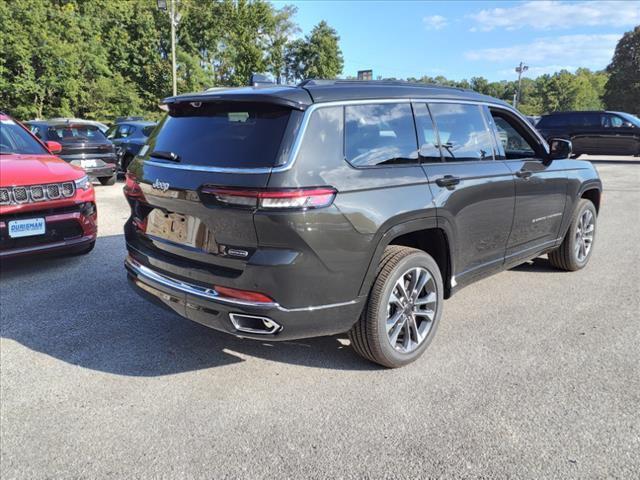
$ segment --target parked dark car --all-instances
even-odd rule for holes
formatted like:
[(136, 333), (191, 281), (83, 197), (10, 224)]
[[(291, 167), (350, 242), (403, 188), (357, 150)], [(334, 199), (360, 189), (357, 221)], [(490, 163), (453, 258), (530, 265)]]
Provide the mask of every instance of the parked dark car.
[[(249, 87), (166, 98), (168, 112), (128, 170), (125, 191), (132, 213), (125, 226), (128, 277), (141, 294), (196, 322), (239, 336), (270, 341), (336, 334), (348, 331), (352, 346), (364, 357), (387, 367), (398, 367), (419, 358), (435, 334), (445, 299), (467, 284), (547, 253), (551, 264), (563, 270), (579, 270), (587, 264), (592, 253), (602, 185), (591, 162), (566, 160), (571, 150), (567, 140), (552, 140), (550, 146), (520, 113), (502, 101), (470, 91), (391, 82), (307, 81), (296, 87)], [(531, 286), (525, 295), (536, 295)]]
[(27, 122), (32, 133), (42, 141), (52, 141), (59, 142), (62, 146), (62, 150), (57, 156), (74, 165), (83, 168), (90, 177), (97, 178), (104, 185), (113, 185), (116, 181), (116, 158), (114, 146), (97, 126), (89, 122), (65, 120), (45, 120), (41, 121), (31, 121)]
[(542, 116), (536, 127), (546, 138), (564, 138), (572, 141), (574, 155), (578, 156), (582, 154), (603, 155), (633, 155), (640, 156), (640, 119), (632, 115), (623, 112), (603, 111), (576, 111), (574, 112), (560, 112)]
[(149, 136), (157, 124), (156, 122), (137, 120), (121, 120), (108, 129), (107, 136), (113, 143), (116, 147), (116, 153), (120, 169), (125, 173), (132, 159), (137, 155), (140, 150), (146, 143)]

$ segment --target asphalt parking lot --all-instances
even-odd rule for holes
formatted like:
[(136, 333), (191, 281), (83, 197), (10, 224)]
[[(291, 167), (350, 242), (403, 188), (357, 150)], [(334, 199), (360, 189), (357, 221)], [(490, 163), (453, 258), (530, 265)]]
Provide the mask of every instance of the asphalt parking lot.
[(503, 478), (522, 477), (636, 478), (640, 469), (640, 305), (640, 164), (598, 164), (605, 190), (593, 257), (587, 269), (574, 273), (555, 271), (543, 258), (472, 285), (447, 301), (439, 331), (425, 357), (401, 370), (383, 370), (357, 357), (341, 337), (272, 344), (237, 339), (179, 318), (141, 300), (127, 285), (122, 264), (125, 252), (121, 230), (128, 211), (119, 185), (97, 188), (100, 234), (95, 251), (84, 257), (38, 259), (3, 265), (0, 287), (1, 478), (275, 478), (421, 478), (434, 476)]

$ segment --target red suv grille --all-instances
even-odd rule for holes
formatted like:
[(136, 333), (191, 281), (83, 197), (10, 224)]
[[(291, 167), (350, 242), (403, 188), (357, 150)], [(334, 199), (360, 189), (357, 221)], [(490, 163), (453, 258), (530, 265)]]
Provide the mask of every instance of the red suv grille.
[(63, 198), (69, 198), (74, 196), (76, 189), (74, 182), (64, 182), (62, 183), (55, 183), (42, 185), (38, 185), (14, 187), (4, 187), (0, 188), (0, 205), (20, 204), (40, 202), (47, 200), (53, 200)]

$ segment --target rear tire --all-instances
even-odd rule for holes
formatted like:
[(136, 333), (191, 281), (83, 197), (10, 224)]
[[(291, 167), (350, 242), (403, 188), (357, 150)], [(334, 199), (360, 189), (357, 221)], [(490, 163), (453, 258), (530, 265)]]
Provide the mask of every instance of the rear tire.
[(110, 177), (100, 177), (99, 179), (100, 183), (104, 186), (111, 186), (115, 184), (117, 179), (117, 174), (115, 174)]
[(134, 157), (131, 155), (127, 154), (122, 158), (121, 165), (121, 171), (125, 174), (127, 173), (128, 167), (133, 159)]
[(580, 199), (574, 212), (570, 226), (560, 247), (548, 254), (549, 261), (555, 267), (567, 271), (575, 271), (584, 268), (589, 261), (593, 248), (593, 244), (595, 240), (597, 213), (594, 204), (590, 201), (586, 199)]
[(363, 313), (349, 333), (349, 338), (354, 349), (361, 356), (373, 362), (389, 368), (398, 368), (414, 361), (422, 355), (435, 335), (441, 314), (443, 298), (443, 284), (441, 274), (437, 264), (431, 256), (420, 250), (399, 246), (390, 246), (385, 249), (379, 265), (379, 269)]

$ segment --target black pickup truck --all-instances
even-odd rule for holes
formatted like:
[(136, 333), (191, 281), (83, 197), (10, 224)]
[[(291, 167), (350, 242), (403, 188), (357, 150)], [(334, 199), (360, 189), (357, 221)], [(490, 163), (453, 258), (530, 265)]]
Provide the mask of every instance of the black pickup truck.
[(593, 251), (602, 184), (590, 162), (570, 160), (571, 146), (568, 140), (544, 139), (519, 112), (500, 100), (465, 90), (394, 82), (310, 81), (294, 87), (269, 85), (190, 94), (166, 99), (168, 113), (128, 168), (125, 191), (132, 213), (125, 226), (128, 277), (138, 292), (189, 319), (238, 336), (271, 341), (347, 333), (355, 350), (367, 359), (388, 367), (402, 366), (421, 356), (434, 336), (446, 299), (468, 284), (546, 253), (555, 268), (575, 271), (586, 266)]

